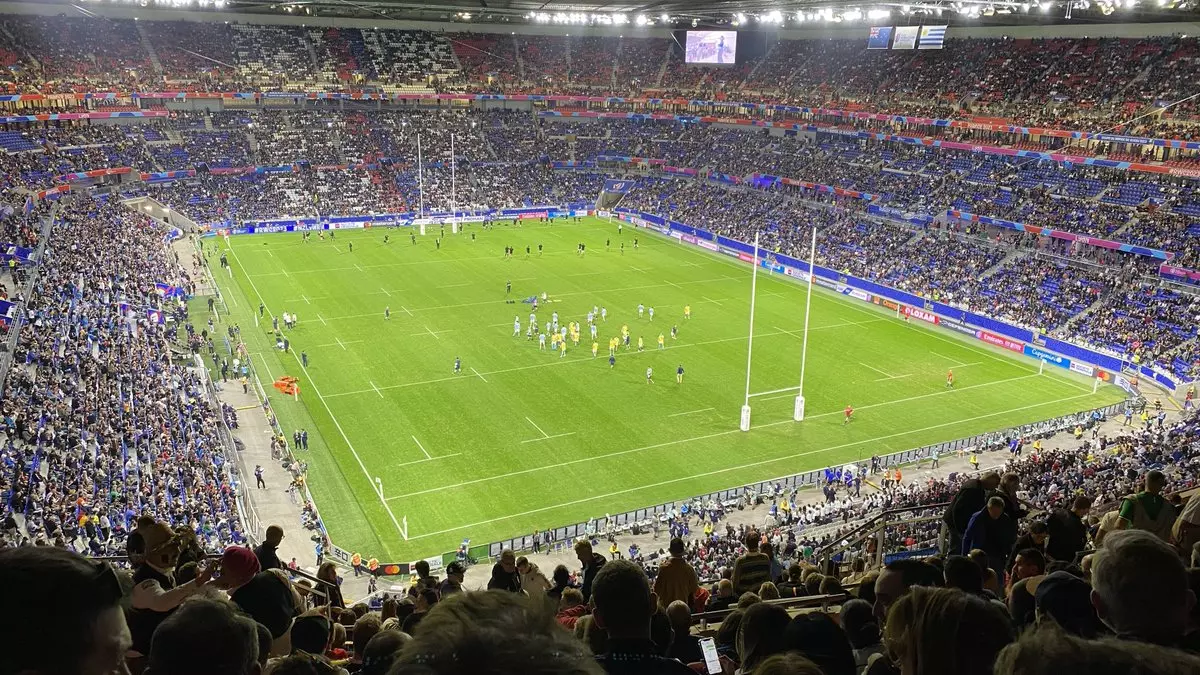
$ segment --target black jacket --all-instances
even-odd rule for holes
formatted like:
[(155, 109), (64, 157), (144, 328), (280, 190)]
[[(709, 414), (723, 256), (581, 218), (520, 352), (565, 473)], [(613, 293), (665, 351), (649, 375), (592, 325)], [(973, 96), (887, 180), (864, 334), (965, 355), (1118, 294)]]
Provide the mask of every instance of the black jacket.
[(593, 552), (593, 558), (591, 563), (584, 568), (583, 573), (583, 580), (581, 590), (585, 603), (589, 601), (591, 597), (592, 587), (596, 575), (600, 569), (607, 561), (601, 554)]
[(988, 492), (979, 479), (969, 479), (963, 483), (952, 499), (944, 515), (943, 520), (951, 531), (961, 536), (965, 532), (972, 515), (986, 507)]
[(253, 551), (260, 564), (261, 570), (274, 569), (284, 569), (284, 566), (278, 557), (277, 552), (277, 548), (265, 542), (256, 547)]
[(500, 563), (496, 563), (493, 567), (491, 577), (487, 585), (487, 590), (503, 590), (515, 593), (521, 592), (521, 582), (519, 572), (515, 571), (511, 574), (505, 571)]
[(1062, 508), (1053, 509), (1047, 521), (1048, 535), (1046, 543), (1046, 552), (1052, 559), (1071, 562), (1079, 552), (1085, 550), (1087, 539), (1088, 528), (1081, 518), (1072, 511)]

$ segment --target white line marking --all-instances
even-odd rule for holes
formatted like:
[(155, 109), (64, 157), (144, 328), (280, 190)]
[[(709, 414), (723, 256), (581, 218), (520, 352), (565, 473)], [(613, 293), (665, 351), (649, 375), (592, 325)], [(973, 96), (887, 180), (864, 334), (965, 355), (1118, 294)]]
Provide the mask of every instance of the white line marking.
[(355, 263), (355, 268), (356, 268), (361, 272), (365, 272), (365, 271), (360, 265), (356, 264)]
[[(424, 533), (410, 538), (418, 539), (475, 528), (484, 525), (599, 500), (610, 499), (615, 496), (659, 487), (672, 484), (795, 459), (804, 456), (867, 444), (955, 425), (1042, 406), (1092, 396), (1091, 392), (1073, 397), (1040, 403), (1004, 411), (998, 411), (971, 418), (962, 418), (921, 429), (903, 431), (870, 439), (865, 439), (819, 449), (800, 452), (787, 456), (763, 460), (738, 466), (719, 469), (695, 475), (667, 480), (626, 489), (603, 495), (596, 495), (556, 505), (534, 509), (433, 532)], [(655, 447), (663, 447), (689, 441), (742, 433), (738, 428), (701, 437), (668, 442)], [(452, 487), (459, 487), (476, 481), (469, 481)], [(413, 495), (386, 498), (392, 500)], [(794, 424), (790, 419), (781, 423)], [(839, 410), (828, 414), (839, 414)]]
[(704, 412), (715, 410), (712, 406), (708, 408), (678, 413), (668, 415), (668, 417), (672, 417), (688, 415)]
[(318, 314), (317, 316), (320, 321), (321, 321), (323, 325), (327, 325), (327, 323), (325, 319), (320, 315)]
[(471, 371), (483, 381), (486, 383), (488, 382), (484, 376), (471, 366)]
[(343, 350), (346, 350), (345, 344), (340, 340), (340, 338), (335, 337), (335, 340), (339, 346), (341, 346)]
[(439, 456), (405, 462), (399, 464), (393, 465), (396, 468), (433, 461), (459, 456), (462, 454), (460, 453), (454, 453), (452, 454)]
[(391, 297), (391, 293), (390, 293), (385, 289), (381, 288), (381, 292), (385, 294), (386, 296)]
[(416, 439), (415, 435), (411, 437), (425, 455), (427, 459), (433, 459), (431, 455), (427, 451), (417, 438)]
[(670, 281), (667, 281), (668, 284), (678, 289), (682, 289), (682, 287), (675, 283)]
[(273, 251), (272, 252), (269, 248), (267, 251), (268, 255), (272, 257), (273, 258), (275, 257)]
[(562, 437), (574, 435), (577, 432), (568, 432), (566, 433), (547, 436), (540, 438), (524, 440), (523, 439), (522, 444), (533, 442), (537, 442)]
[(440, 338), (437, 332), (432, 331), (428, 326), (424, 326), (425, 330), (431, 335), (440, 340)]
[(951, 362), (953, 366), (959, 366), (960, 362), (955, 358), (936, 352), (931, 350), (929, 353), (934, 356), (947, 360)]
[(412, 312), (405, 307), (403, 306), (401, 306), (402, 311), (403, 310), (411, 317), (413, 316)]
[(878, 373), (886, 378), (890, 378), (893, 376), (885, 371), (883, 371), (868, 364), (863, 362), (859, 362), (859, 365)]
[[(321, 403), (363, 472), (374, 493), (374, 478), (366, 468), (343, 428), (312, 378), (303, 363), (295, 352), (292, 352), (307, 381), (313, 392)], [(381, 502), (398, 532), (407, 540), (407, 535), (382, 495), (376, 492), (380, 498)], [(248, 278), (251, 288), (265, 306), (265, 301), (252, 279)], [(230, 251), (241, 268), (242, 264), (235, 250), (231, 246)]]
[(369, 381), (369, 382), (380, 398), (384, 398), (384, 397), (381, 391), (376, 387), (374, 383)]
[[(693, 441), (719, 437), (741, 432), (737, 428), (696, 437), (665, 442), (633, 449), (619, 451), (538, 467), (516, 471), (489, 477), (481, 478), (439, 488), (432, 488), (387, 499), (391, 500), (422, 495), (473, 484), (486, 482), (539, 471), (619, 456), (676, 445)], [(946, 390), (862, 406), (856, 410), (870, 409), (947, 394), (953, 390)], [(998, 380), (960, 389), (959, 391), (1037, 377), (1036, 373), (1002, 380)], [(841, 409), (809, 416), (805, 419), (813, 419), (842, 414)], [(755, 426), (755, 428), (769, 427), (784, 424), (796, 424), (791, 418), (778, 422), (774, 422)], [(1057, 401), (1048, 401), (1036, 405), (1047, 405)], [(1019, 408), (1006, 412), (1013, 412), (1026, 409)], [(1003, 413), (990, 413), (991, 416)], [(914, 433), (920, 430), (903, 433)]]
[(307, 304), (311, 304), (310, 300), (307, 297), (307, 296), (302, 295), (302, 300), (303, 298), (306, 303)]
[(566, 275), (568, 277), (576, 277), (596, 275), (602, 274), (606, 274), (608, 271), (599, 271), (595, 272), (589, 272), (581, 273)]
[(259, 356), (263, 363), (268, 376), (272, 381), (276, 381), (273, 375), (270, 371), (269, 365), (265, 357), (263, 354), (256, 352), (256, 355)]
[(282, 272), (284, 276), (290, 280), (290, 276), (291, 276), (286, 269), (283, 269)]
[(536, 429), (543, 435), (544, 438), (549, 436), (535, 423), (527, 416), (524, 418)]
[(633, 266), (631, 266), (629, 270), (638, 272), (643, 273), (645, 273), (649, 271), (647, 270), (639, 267)]
[(789, 387), (760, 392), (748, 394), (751, 398), (775, 394), (782, 392), (796, 391), (800, 389), (799, 385), (793, 387)]
[(888, 377), (880, 378), (873, 380), (874, 382), (878, 382), (899, 379), (910, 377), (911, 373), (909, 374), (897, 375)]
[(723, 306), (723, 303), (717, 300), (712, 299), (706, 296), (701, 297), (705, 300), (704, 301), (713, 303), (718, 305)]
[(455, 284), (435, 287), (438, 289), (442, 289), (462, 287), (472, 285), (471, 283), (463, 283), (459, 284)]

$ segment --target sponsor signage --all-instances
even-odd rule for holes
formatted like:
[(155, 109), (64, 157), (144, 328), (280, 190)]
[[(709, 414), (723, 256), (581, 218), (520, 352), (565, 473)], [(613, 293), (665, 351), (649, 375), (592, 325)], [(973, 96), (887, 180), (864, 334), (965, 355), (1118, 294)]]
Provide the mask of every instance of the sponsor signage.
[(809, 281), (809, 272), (789, 267), (784, 267), (784, 274), (804, 281)]
[(906, 305), (902, 308), (902, 313), (909, 317), (921, 320), (935, 325), (939, 323), (940, 317), (926, 310)]
[(738, 253), (737, 256), (741, 261), (751, 263), (753, 264), (755, 261), (754, 257), (748, 254), (742, 253)]
[(883, 299), (881, 305), (890, 310), (898, 310), (900, 306), (899, 304), (891, 300)]
[(1023, 353), (1025, 344), (984, 330), (978, 330), (977, 335), (978, 339), (990, 344), (1004, 348), (1016, 352)]
[(695, 236), (683, 233), (679, 233), (678, 235), (681, 240), (688, 243), (692, 244), (696, 244), (699, 242)]
[(1023, 353), (1027, 355), (1063, 368), (1068, 368), (1071, 363), (1069, 359), (1063, 357), (1032, 345), (1026, 345), (1023, 349)]
[(521, 220), (529, 219), (533, 219), (546, 218), (550, 215), (545, 211), (538, 211), (536, 212), (526, 212), (517, 214), (517, 218)]
[(707, 250), (716, 252), (720, 250), (720, 247), (714, 243), (701, 239), (696, 239), (694, 243), (698, 246)]
[(862, 290), (856, 289), (851, 289), (848, 294), (851, 297), (867, 302), (871, 302), (871, 295)]
[(940, 325), (961, 333), (974, 337), (976, 334), (976, 330), (970, 327), (953, 320), (942, 318), (940, 322)]
[(1074, 361), (1069, 364), (1069, 368), (1071, 371), (1079, 373), (1089, 377), (1094, 377), (1096, 369), (1092, 366)]

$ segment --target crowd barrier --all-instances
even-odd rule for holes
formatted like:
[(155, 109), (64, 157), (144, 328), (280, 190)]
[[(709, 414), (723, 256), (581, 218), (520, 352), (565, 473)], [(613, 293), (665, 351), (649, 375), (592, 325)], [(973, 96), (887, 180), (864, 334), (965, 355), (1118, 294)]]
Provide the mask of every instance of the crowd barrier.
[(323, 230), (358, 229), (376, 227), (434, 225), (457, 223), (474, 223), (513, 219), (523, 220), (553, 217), (581, 217), (595, 214), (592, 205), (585, 202), (573, 202), (567, 204), (534, 206), (515, 208), (430, 213), (424, 216), (412, 213), (377, 214), (358, 216), (330, 216), (303, 218), (242, 221), (238, 223), (227, 221), (208, 223), (205, 236), (217, 236)]
[[(1137, 384), (1122, 373), (1149, 378), (1172, 392), (1179, 386), (1174, 376), (1114, 355), (1103, 353), (1046, 335), (1038, 331), (1010, 324), (957, 307), (819, 266), (814, 266), (814, 283), (851, 297), (903, 313), (914, 319), (971, 336), (984, 342), (1090, 377), (1097, 377), (1131, 391)], [(614, 214), (636, 226), (647, 228), (680, 241), (749, 262), (753, 261), (754, 246), (652, 214), (618, 208)], [(782, 254), (769, 254), (760, 250), (760, 264), (776, 273), (807, 281), (808, 262)]]

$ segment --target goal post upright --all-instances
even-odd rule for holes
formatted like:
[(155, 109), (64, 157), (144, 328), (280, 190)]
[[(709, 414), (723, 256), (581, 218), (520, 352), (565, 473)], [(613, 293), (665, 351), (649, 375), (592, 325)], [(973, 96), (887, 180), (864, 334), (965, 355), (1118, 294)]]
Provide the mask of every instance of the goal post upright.
[(798, 422), (804, 420), (805, 410), (804, 385), (806, 366), (812, 291), (814, 283), (813, 278), (815, 263), (815, 250), (817, 230), (814, 224), (812, 228), (808, 274), (808, 284), (806, 294), (806, 301), (801, 360), (801, 364), (798, 394), (794, 401), (794, 412), (793, 419)]
[(751, 415), (750, 398), (750, 386), (753, 338), (754, 319), (759, 248), (759, 234), (756, 230), (754, 241), (751, 295), (750, 303), (749, 320), (749, 329), (744, 403), (741, 409), (739, 429), (744, 432), (749, 431)]

